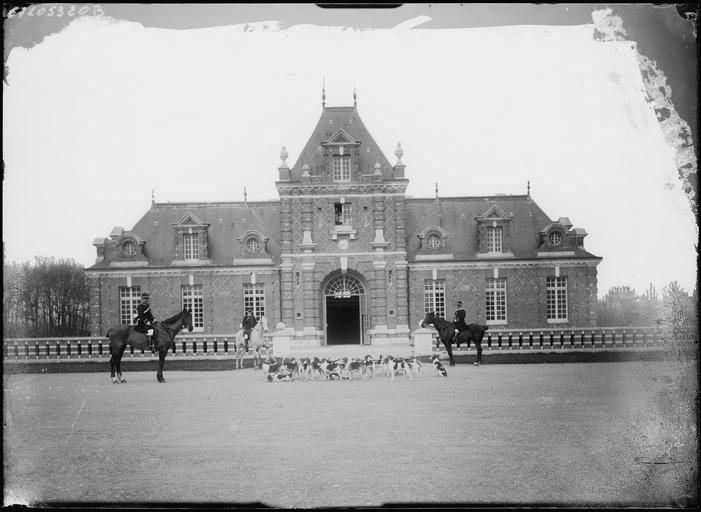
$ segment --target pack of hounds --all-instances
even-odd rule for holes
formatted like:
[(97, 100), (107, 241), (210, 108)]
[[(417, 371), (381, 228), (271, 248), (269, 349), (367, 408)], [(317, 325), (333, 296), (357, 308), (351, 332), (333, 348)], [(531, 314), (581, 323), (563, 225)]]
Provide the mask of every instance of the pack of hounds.
[[(403, 375), (411, 381), (415, 376), (421, 376), (423, 372), (423, 365), (417, 356), (408, 357), (380, 356), (376, 358), (368, 355), (363, 358), (353, 358), (323, 359), (306, 357), (300, 358), (284, 358), (280, 361), (270, 356), (263, 361), (261, 367), (265, 377), (270, 382), (289, 382), (296, 379), (312, 380), (316, 379), (327, 380), (347, 380), (352, 381), (355, 376), (364, 379), (375, 378), (376, 374), (385, 374), (393, 383), (395, 376)], [(437, 356), (432, 356), (433, 376), (447, 377), (447, 372)]]

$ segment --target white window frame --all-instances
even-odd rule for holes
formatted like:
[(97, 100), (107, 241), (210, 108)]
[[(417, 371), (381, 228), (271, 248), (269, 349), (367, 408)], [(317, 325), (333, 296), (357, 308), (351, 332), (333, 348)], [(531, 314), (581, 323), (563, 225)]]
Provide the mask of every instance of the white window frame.
[[(261, 245), (259, 240), (255, 237), (251, 237), (246, 240), (246, 247), (247, 251), (251, 254), (255, 254), (259, 252), (260, 251), (260, 247)], [(255, 249), (252, 249), (250, 245), (255, 244)]]
[(250, 283), (244, 283), (243, 286), (244, 308), (244, 312), (248, 309), (252, 310), (254, 316), (259, 319), (265, 312), (265, 290), (264, 283), (258, 283), (254, 284)]
[(562, 242), (563, 238), (562, 234), (558, 231), (552, 231), (548, 236), (549, 241), (551, 245), (555, 246), (559, 246)]
[[(439, 249), (441, 245), (441, 236), (436, 233), (432, 233), (428, 235), (427, 240), (427, 246), (431, 249), (436, 250), (434, 249)], [(432, 240), (436, 240), (436, 245), (434, 246), (432, 242)]]
[(350, 182), (351, 180), (350, 155), (333, 155), (333, 176), (335, 182)]
[(137, 306), (140, 304), (141, 286), (133, 286), (131, 287), (119, 287), (119, 296), (120, 310), (119, 312), (121, 324), (132, 325), (136, 323), (134, 317), (137, 313)]
[(506, 278), (487, 278), (485, 285), (485, 313), (487, 325), (506, 325), (508, 321), (507, 310), (507, 285)]
[(568, 297), (567, 276), (548, 276), (546, 279), (546, 297), (547, 323), (568, 323)]
[(183, 233), (182, 243), (183, 245), (183, 259), (186, 261), (195, 261), (199, 259), (199, 235), (196, 233)]
[(445, 318), (445, 280), (424, 280), (424, 316), (433, 311), (437, 317)]
[(503, 230), (501, 226), (487, 226), (487, 252), (492, 254), (497, 253), (503, 253)]
[(128, 257), (132, 257), (136, 256), (137, 252), (137, 248), (135, 242), (131, 240), (126, 240), (122, 245), (122, 250), (124, 255)]
[(197, 284), (193, 285), (182, 285), (181, 293), (182, 297), (182, 308), (188, 307), (192, 313), (192, 318), (193, 332), (204, 332), (203, 307), (203, 288), (201, 284)]
[(352, 207), (351, 203), (342, 203), (341, 221), (343, 226), (352, 226)]

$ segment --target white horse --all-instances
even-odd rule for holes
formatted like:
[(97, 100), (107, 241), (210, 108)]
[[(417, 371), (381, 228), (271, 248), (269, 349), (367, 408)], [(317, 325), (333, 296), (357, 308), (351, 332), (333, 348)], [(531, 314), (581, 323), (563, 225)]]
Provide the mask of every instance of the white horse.
[(250, 334), (249, 345), (253, 350), (254, 359), (253, 363), (255, 368), (259, 368), (261, 365), (261, 358), (263, 351), (268, 347), (265, 343), (265, 339), (262, 327), (261, 322), (258, 322)]

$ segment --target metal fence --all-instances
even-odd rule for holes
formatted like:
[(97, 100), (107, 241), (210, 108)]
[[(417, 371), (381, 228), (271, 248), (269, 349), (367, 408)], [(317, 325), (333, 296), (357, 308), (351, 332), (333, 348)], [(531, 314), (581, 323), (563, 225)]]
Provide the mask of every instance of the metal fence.
[[(609, 349), (675, 346), (698, 343), (698, 333), (674, 334), (669, 328), (649, 327), (565, 328), (529, 329), (495, 329), (491, 326), (482, 342), (483, 350), (545, 350), (568, 349)], [(110, 346), (107, 338), (87, 337), (64, 337), (60, 338), (19, 338), (3, 340), (3, 360), (87, 359), (106, 359), (110, 357)], [(233, 357), (235, 350), (235, 336), (231, 334), (208, 335), (204, 334), (181, 334), (176, 338), (170, 354), (177, 357)], [(152, 357), (152, 352), (127, 346), (124, 357)], [(265, 339), (269, 346), (272, 338), (269, 334)], [(471, 349), (463, 345), (458, 350)]]

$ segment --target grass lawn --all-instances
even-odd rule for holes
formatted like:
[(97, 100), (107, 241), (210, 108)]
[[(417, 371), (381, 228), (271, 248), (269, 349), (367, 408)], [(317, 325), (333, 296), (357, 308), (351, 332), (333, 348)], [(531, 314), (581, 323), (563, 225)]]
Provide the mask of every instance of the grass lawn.
[(253, 369), (233, 371), (165, 371), (167, 384), (156, 384), (154, 371), (125, 373), (128, 384), (112, 385), (108, 373), (6, 374), (4, 378), (4, 505), (15, 503), (233, 503), (256, 502), (282, 507), (358, 506), (392, 503), (479, 503), (601, 505), (653, 505), (686, 504), (697, 498), (696, 363), (662, 362), (621, 363), (523, 364), (448, 367), (448, 378), (431, 378), (431, 367), (424, 366), (424, 376), (411, 380), (381, 376), (365, 381), (268, 383)]

